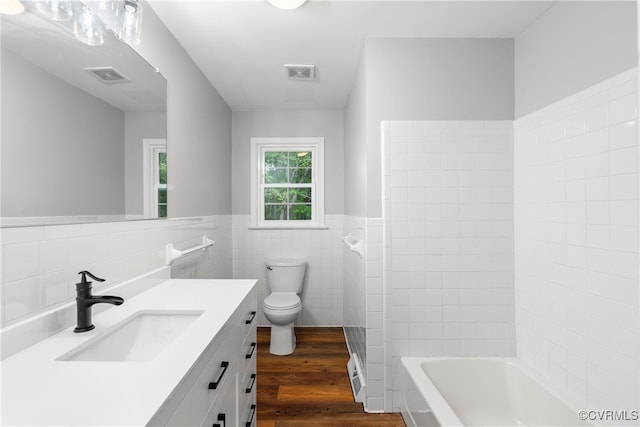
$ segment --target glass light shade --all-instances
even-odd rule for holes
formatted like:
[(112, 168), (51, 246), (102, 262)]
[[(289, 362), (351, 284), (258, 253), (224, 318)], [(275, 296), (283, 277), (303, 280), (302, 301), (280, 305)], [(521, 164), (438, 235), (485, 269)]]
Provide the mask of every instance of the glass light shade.
[(303, 5), (308, 0), (268, 0), (270, 4), (277, 8), (286, 10), (290, 10), (295, 9)]
[(72, 6), (71, 2), (67, 0), (46, 0), (38, 4), (38, 10), (44, 15), (50, 19), (57, 21), (69, 21), (73, 17), (73, 13)]
[(93, 13), (103, 22), (106, 27), (117, 31), (119, 27), (119, 21), (120, 13), (124, 11), (124, 0), (87, 0), (86, 4)]
[(119, 18), (119, 23), (118, 36), (125, 42), (131, 45), (136, 45), (140, 43), (140, 38), (142, 18), (142, 5), (136, 0), (125, 0), (124, 5)]
[(102, 25), (99, 19), (94, 15), (85, 7), (74, 20), (73, 27), (73, 31), (76, 38), (80, 41), (88, 45), (97, 46), (104, 44), (104, 37)]

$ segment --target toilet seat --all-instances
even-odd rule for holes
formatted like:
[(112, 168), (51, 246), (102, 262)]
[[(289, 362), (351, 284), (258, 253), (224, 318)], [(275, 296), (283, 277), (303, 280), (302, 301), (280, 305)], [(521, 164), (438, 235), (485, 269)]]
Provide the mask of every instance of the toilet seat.
[(291, 310), (299, 308), (301, 306), (301, 302), (299, 297), (296, 293), (288, 292), (274, 292), (269, 295), (264, 299), (264, 303), (263, 305), (265, 309), (276, 311), (281, 310)]

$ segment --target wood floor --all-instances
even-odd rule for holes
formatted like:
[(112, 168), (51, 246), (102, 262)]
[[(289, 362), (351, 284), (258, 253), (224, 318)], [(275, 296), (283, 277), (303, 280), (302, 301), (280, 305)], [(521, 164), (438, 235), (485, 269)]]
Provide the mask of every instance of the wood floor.
[(275, 356), (269, 353), (270, 328), (258, 328), (257, 381), (257, 427), (406, 427), (399, 414), (369, 414), (364, 412), (362, 404), (354, 402), (346, 367), (349, 356), (345, 342), (342, 328), (296, 328), (297, 346), (295, 352), (287, 356)]

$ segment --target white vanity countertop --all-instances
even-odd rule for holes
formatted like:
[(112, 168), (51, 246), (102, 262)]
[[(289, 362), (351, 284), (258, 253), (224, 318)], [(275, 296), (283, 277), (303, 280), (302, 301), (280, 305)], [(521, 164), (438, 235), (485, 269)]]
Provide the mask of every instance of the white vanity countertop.
[[(83, 333), (73, 333), (73, 327), (1, 361), (1, 426), (144, 426), (161, 406), (254, 286), (256, 280), (224, 280), (172, 279), (159, 284), (127, 300), (121, 305), (93, 316), (95, 330)], [(112, 362), (56, 361), (59, 357), (141, 310), (173, 310), (204, 311), (201, 315), (158, 355), (149, 361)]]

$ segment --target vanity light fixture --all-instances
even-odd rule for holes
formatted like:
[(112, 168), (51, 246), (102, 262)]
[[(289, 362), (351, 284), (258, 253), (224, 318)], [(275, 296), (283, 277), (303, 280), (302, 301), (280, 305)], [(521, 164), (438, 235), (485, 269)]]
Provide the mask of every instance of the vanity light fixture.
[(105, 27), (114, 30), (118, 28), (119, 18), (124, 9), (122, 0), (118, 1), (112, 0), (87, 0), (86, 4), (90, 11), (97, 16), (103, 23)]
[(37, 3), (37, 8), (43, 15), (52, 20), (60, 22), (66, 22), (71, 20), (73, 16), (73, 6), (71, 1), (67, 0), (45, 0), (45, 1)]
[(80, 41), (91, 46), (99, 46), (104, 44), (104, 35), (102, 25), (98, 17), (93, 14), (85, 7), (83, 9), (73, 22), (73, 31), (76, 38)]
[(26, 9), (20, 0), (0, 0), (0, 14), (11, 15), (17, 15), (23, 13)]
[(131, 45), (137, 45), (140, 43), (140, 39), (142, 15), (142, 6), (138, 0), (124, 0), (123, 12), (119, 18), (119, 22), (118, 35), (122, 40)]
[[(28, 7), (30, 11), (35, 11), (42, 16), (54, 21), (63, 22), (63, 26), (74, 34), (77, 39), (88, 45), (95, 46), (104, 44), (104, 29), (110, 30), (121, 40), (130, 45), (136, 45), (140, 43), (142, 15), (143, 9), (139, 0), (38, 0), (34, 8)], [(1, 11), (5, 9), (5, 4), (20, 3), (20, 0), (0, 0), (2, 5)]]
[(303, 5), (308, 0), (268, 0), (271, 5), (277, 8), (285, 10), (292, 10), (297, 8)]

